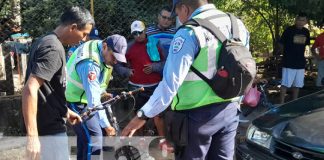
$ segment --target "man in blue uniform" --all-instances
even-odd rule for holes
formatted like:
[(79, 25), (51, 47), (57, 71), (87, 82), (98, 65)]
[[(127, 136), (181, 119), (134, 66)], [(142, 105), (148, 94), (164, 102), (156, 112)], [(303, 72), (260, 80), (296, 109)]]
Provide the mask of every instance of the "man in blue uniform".
[[(175, 143), (175, 155), (176, 159), (210, 159), (212, 160), (233, 159), (234, 151), (234, 141), (238, 124), (238, 97), (231, 99), (223, 99), (216, 95), (206, 83), (190, 70), (190, 66), (192, 65), (199, 69), (207, 78), (211, 78), (216, 72), (217, 55), (220, 51), (221, 43), (208, 31), (202, 27), (186, 26), (177, 31), (171, 44), (169, 52), (169, 56), (166, 62), (163, 74), (163, 79), (159, 84), (147, 103), (138, 111), (137, 115), (125, 128), (121, 134), (125, 136), (132, 136), (136, 130), (145, 124), (147, 118), (155, 116), (167, 108), (171, 102), (172, 111), (180, 112), (187, 115), (188, 125), (184, 130), (188, 135), (186, 145), (179, 147), (181, 144)], [(230, 38), (231, 22), (227, 14), (215, 8), (214, 4), (208, 4), (207, 0), (173, 0), (173, 7), (182, 24), (192, 18), (198, 18), (207, 19), (218, 28), (226, 37)], [(247, 48), (248, 46), (249, 34), (242, 22), (238, 19), (238, 25), (240, 33), (240, 38)], [(172, 121), (172, 123), (177, 123), (177, 121)]]
[[(112, 35), (103, 40), (92, 40), (84, 43), (79, 47), (74, 52), (67, 63), (67, 86), (65, 94), (66, 95), (66, 99), (69, 103), (69, 107), (75, 112), (81, 114), (86, 108), (92, 108), (102, 103), (100, 101), (102, 92), (107, 95), (105, 91), (111, 78), (112, 67), (110, 67), (118, 62), (116, 61), (126, 62), (125, 54), (127, 47), (127, 43), (125, 37), (118, 35)], [(75, 125), (74, 129), (77, 135), (77, 146), (78, 150), (77, 155), (77, 159), (91, 159), (91, 157), (96, 158), (101, 155), (102, 143), (102, 133), (101, 128), (104, 128), (108, 135), (114, 135), (115, 130), (109, 123), (107, 116), (104, 110), (100, 110), (82, 124)]]

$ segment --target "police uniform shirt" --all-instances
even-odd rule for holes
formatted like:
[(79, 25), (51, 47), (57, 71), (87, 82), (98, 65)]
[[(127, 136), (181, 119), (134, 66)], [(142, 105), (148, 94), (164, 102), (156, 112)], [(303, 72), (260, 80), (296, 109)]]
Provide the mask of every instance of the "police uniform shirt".
[[(163, 78), (154, 92), (147, 103), (142, 107), (142, 109), (147, 117), (153, 117), (160, 113), (168, 107), (171, 103), (173, 98), (177, 93), (177, 91), (183, 82), (187, 75), (189, 71), (190, 67), (193, 63), (196, 55), (199, 51), (199, 44), (193, 30), (187, 28), (183, 28), (178, 30), (174, 37), (169, 50), (169, 54), (164, 68), (163, 74)], [(225, 36), (230, 37), (231, 22), (229, 16), (220, 16), (219, 20), (216, 20), (222, 23), (216, 24)], [(198, 14), (205, 14), (201, 12), (212, 10), (215, 15), (226, 15), (224, 12), (217, 10), (214, 4), (207, 4), (196, 9), (192, 14), (190, 18)], [(241, 39), (247, 48), (249, 47), (249, 34), (242, 22), (238, 21)]]

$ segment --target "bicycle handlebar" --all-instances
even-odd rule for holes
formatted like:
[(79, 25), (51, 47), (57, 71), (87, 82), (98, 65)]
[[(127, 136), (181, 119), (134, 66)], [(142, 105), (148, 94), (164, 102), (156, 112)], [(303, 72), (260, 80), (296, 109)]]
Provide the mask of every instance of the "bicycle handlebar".
[(89, 108), (87, 107), (85, 112), (84, 112), (80, 115), (82, 119), (88, 119), (92, 117), (94, 115), (90, 115), (94, 112), (99, 110), (103, 110), (107, 108), (108, 108), (107, 104), (111, 105), (115, 103), (120, 100), (125, 100), (127, 99), (136, 93), (144, 91), (144, 88), (142, 87), (131, 91), (125, 92), (121, 92), (121, 94), (114, 97), (100, 104), (93, 107), (94, 108)]
[(272, 79), (267, 81), (262, 82), (262, 81), (257, 83), (258, 86), (260, 86), (264, 87), (269, 85), (270, 86), (276, 86), (281, 84), (281, 81)]

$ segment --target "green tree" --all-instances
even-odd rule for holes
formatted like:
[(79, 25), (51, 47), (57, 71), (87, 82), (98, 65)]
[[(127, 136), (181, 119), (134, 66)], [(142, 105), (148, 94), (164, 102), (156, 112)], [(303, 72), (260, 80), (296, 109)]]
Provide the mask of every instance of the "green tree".
[(84, 4), (76, 0), (62, 0), (58, 1), (54, 0), (42, 0), (38, 1), (30, 0), (21, 0), (22, 20), (22, 26), (24, 30), (34, 37), (38, 37), (48, 32), (52, 31), (56, 27), (59, 20), (59, 18), (63, 11), (66, 6), (78, 5), (82, 5)]
[[(157, 0), (153, 1), (147, 0), (94, 0), (94, 18), (96, 23), (96, 27), (98, 28), (102, 38), (112, 34), (121, 34), (129, 38), (130, 38), (130, 26), (131, 22), (137, 19), (144, 21), (147, 25), (154, 22), (159, 9), (164, 5), (170, 4), (170, 0)], [(22, 11), (23, 21), (23, 28), (27, 30), (32, 36), (37, 37), (49, 31), (53, 30), (57, 23), (61, 14), (65, 7), (73, 5), (79, 5), (89, 9), (90, 11), (90, 1), (78, 0), (42, 0), (38, 1), (30, 0), (21, 0)]]
[(233, 13), (242, 19), (242, 20), (247, 27), (249, 31), (251, 36), (250, 41), (251, 50), (255, 56), (256, 55), (272, 52), (273, 51), (280, 36), (282, 29), (280, 26), (286, 26), (291, 22), (291, 18), (286, 11), (278, 7), (275, 7), (267, 0), (215, 0), (213, 2), (220, 10), (224, 10), (225, 12), (229, 12)]
[(270, 3), (273, 5), (278, 5), (283, 8), (288, 10), (287, 11), (291, 14), (296, 15), (297, 13), (302, 12), (306, 13), (309, 18), (310, 19), (315, 21), (315, 24), (319, 25), (323, 25), (324, 15), (324, 1), (322, 0), (306, 0), (308, 1), (302, 0), (270, 0)]

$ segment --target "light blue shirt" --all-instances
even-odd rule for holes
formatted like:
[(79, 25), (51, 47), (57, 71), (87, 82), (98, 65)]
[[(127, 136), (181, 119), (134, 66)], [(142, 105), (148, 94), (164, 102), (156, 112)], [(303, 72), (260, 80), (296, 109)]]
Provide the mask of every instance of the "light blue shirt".
[[(93, 61), (91, 60), (84, 60), (82, 61), (76, 65), (76, 70), (82, 82), (85, 93), (87, 97), (88, 104), (87, 104), (90, 109), (94, 106), (100, 105), (101, 104), (100, 97), (101, 99), (101, 94), (106, 91), (100, 88), (100, 85), (104, 78), (99, 66)], [(105, 110), (99, 110), (97, 115), (99, 119), (99, 123), (102, 128), (105, 128), (110, 126), (110, 124), (108, 120), (106, 115)], [(96, 76), (94, 80), (90, 80), (88, 76), (90, 72), (94, 73)], [(101, 59), (103, 62), (103, 59), (101, 55)]]
[[(168, 58), (167, 58), (163, 73), (163, 78), (146, 104), (141, 108), (144, 112), (147, 117), (153, 117), (157, 115), (167, 108), (171, 104), (172, 100), (177, 93), (177, 91), (183, 82), (188, 73), (191, 66), (194, 60), (195, 56), (199, 51), (199, 47), (197, 39), (192, 30), (187, 28), (182, 28), (176, 33), (170, 47), (169, 52)], [(224, 13), (216, 9), (213, 4), (207, 4), (196, 9), (192, 14), (190, 18), (206, 10), (213, 9), (220, 14), (224, 14)], [(223, 26), (223, 31), (221, 28), (220, 30), (229, 37), (230, 29), (225, 27), (231, 26), (229, 19), (227, 24), (218, 24)], [(242, 37), (249, 37), (247, 31), (244, 26), (242, 22), (239, 21), (239, 28), (244, 31)], [(180, 42), (175, 39), (182, 39), (182, 44), (180, 48), (178, 43), (176, 48), (174, 44)], [(250, 38), (245, 38), (245, 43), (248, 48), (248, 39)], [(228, 32), (227, 34), (224, 32)], [(241, 36), (241, 30), (240, 33)]]

